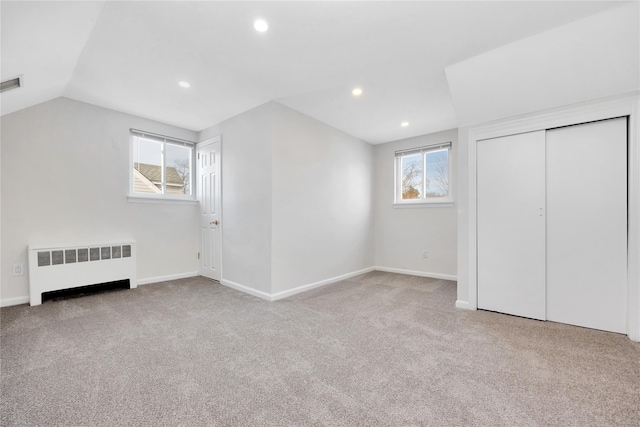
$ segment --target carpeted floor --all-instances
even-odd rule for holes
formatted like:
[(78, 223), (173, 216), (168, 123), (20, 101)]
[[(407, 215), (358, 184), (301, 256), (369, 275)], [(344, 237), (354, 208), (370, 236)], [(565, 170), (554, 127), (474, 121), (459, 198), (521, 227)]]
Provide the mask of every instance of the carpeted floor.
[(456, 291), (454, 282), (374, 272), (270, 304), (199, 277), (94, 295), (48, 302), (38, 307), (18, 306), (1, 309), (1, 425), (145, 426), (198, 425), (257, 426), (357, 425), (378, 426), (432, 425), (437, 426), (557, 426), (640, 426), (640, 345), (621, 335), (481, 311), (473, 312), (454, 309)]

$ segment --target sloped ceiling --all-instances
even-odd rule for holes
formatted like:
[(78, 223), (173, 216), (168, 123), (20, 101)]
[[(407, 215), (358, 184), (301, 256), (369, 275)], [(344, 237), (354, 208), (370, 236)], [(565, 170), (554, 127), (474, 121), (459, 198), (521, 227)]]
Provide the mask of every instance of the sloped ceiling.
[(1, 81), (23, 75), (23, 88), (17, 89), (0, 94), (2, 116), (63, 95), (72, 77), (79, 59), (99, 17), (104, 2), (9, 2), (1, 1), (0, 6), (1, 21), (0, 67)]
[[(464, 65), (464, 60), (600, 12), (620, 7), (616, 2), (202, 2), (1, 2), (0, 7), (2, 27), (1, 79), (24, 75), (24, 88), (1, 94), (2, 115), (60, 96), (67, 97), (199, 131), (272, 99), (371, 143), (379, 143), (457, 127), (461, 112), (464, 122), (475, 119), (479, 107), (464, 94), (466, 81), (474, 78), (473, 65)], [(269, 32), (257, 34), (252, 25), (258, 16), (269, 21)], [(358, 98), (351, 96), (351, 88), (361, 86), (365, 92)], [(186, 90), (176, 84), (182, 79), (192, 83)], [(399, 127), (404, 120), (411, 122), (407, 128)]]
[(528, 113), (639, 90), (640, 86), (640, 44), (639, 3), (633, 3), (586, 18), (507, 45), (447, 67), (446, 71), (460, 126)]

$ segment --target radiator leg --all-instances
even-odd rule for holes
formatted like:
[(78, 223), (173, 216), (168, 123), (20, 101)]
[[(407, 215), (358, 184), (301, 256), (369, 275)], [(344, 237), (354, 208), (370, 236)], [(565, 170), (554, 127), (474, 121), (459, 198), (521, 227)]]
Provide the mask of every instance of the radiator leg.
[(42, 305), (42, 295), (41, 293), (37, 293), (35, 294), (31, 294), (30, 299), (30, 306)]

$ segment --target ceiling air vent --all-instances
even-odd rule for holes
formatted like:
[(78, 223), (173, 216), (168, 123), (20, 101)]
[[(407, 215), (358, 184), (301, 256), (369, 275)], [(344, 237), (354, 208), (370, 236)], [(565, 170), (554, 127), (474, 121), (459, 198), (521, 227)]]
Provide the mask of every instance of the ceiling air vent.
[(23, 77), (19, 76), (5, 81), (0, 82), (0, 93), (3, 92), (13, 89), (20, 88), (22, 84), (22, 78)]

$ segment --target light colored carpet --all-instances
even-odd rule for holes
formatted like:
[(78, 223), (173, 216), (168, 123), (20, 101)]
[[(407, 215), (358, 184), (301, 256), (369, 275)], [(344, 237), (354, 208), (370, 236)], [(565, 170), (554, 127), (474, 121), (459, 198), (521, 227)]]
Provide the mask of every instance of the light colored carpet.
[(284, 426), (357, 425), (380, 426), (430, 425), (537, 426), (640, 426), (640, 345), (621, 335), (481, 311), (472, 312), (455, 309), (455, 282), (377, 272), (373, 272), (271, 304), (200, 278), (173, 281), (127, 290), (49, 302), (37, 307), (20, 306), (1, 309), (1, 425), (164, 426), (177, 425)]

